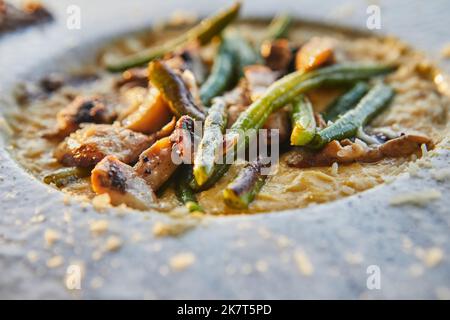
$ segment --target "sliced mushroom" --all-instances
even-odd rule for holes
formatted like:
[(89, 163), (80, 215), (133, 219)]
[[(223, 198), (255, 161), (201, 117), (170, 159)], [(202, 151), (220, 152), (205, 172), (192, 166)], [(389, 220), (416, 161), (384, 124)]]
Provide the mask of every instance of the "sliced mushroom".
[(272, 141), (273, 134), (277, 133), (279, 137), (279, 142), (281, 143), (285, 141), (289, 138), (290, 134), (290, 128), (291, 126), (288, 113), (286, 109), (282, 109), (274, 113), (269, 116), (264, 125), (263, 128), (268, 130), (268, 144)]
[(165, 137), (155, 142), (151, 147), (146, 150), (139, 156), (139, 160), (134, 167), (136, 173), (140, 176), (151, 186), (153, 190), (157, 190), (175, 171), (180, 164), (184, 162), (188, 163), (192, 163), (194, 143), (194, 123), (193, 119), (187, 116), (182, 116), (177, 122), (175, 129), (169, 137)]
[(296, 69), (299, 70), (308, 71), (319, 67), (333, 60), (333, 56), (335, 45), (334, 39), (323, 37), (313, 37), (307, 42), (297, 51), (296, 58)]
[[(244, 73), (247, 84), (247, 88), (252, 101), (256, 100), (264, 94), (269, 86), (277, 79), (277, 73), (272, 71), (268, 67), (259, 65), (253, 65), (245, 68)], [(271, 140), (271, 137), (277, 129), (280, 142), (284, 142), (289, 137), (290, 123), (287, 111), (282, 109), (270, 115), (263, 127), (265, 129), (269, 129), (268, 142), (269, 144)], [(241, 107), (241, 112), (243, 111)]]
[(108, 155), (112, 155), (116, 156), (118, 160), (128, 164), (133, 163), (137, 160), (140, 153), (147, 148), (152, 143), (153, 139), (145, 135), (123, 128), (110, 125), (93, 124), (86, 125), (73, 133), (57, 146), (55, 150), (54, 155), (59, 162), (65, 166), (92, 167)]
[(121, 121), (122, 125), (126, 128), (135, 131), (145, 133), (154, 133), (163, 127), (171, 118), (172, 114), (161, 94), (156, 88), (151, 88), (141, 103), (134, 112), (132, 112)]
[(272, 70), (285, 72), (288, 68), (292, 60), (293, 56), (288, 40), (284, 39), (280, 39), (273, 41), (266, 41), (262, 44), (261, 49), (261, 54), (265, 61), (267, 66)]
[(353, 142), (347, 139), (340, 142), (335, 140), (329, 143), (321, 150), (317, 152), (311, 151), (304, 149), (300, 149), (293, 152), (287, 160), (288, 166), (303, 168), (321, 166), (328, 166), (336, 162), (342, 164), (357, 162), (363, 162), (367, 163), (376, 162), (389, 157), (393, 158), (400, 157), (405, 157), (419, 151), (422, 144), (426, 145), (428, 149), (432, 149), (434, 145), (430, 138), (422, 135), (414, 134), (406, 134), (388, 141), (383, 144), (369, 147), (362, 142)]
[(244, 75), (247, 82), (248, 89), (250, 93), (251, 100), (253, 101), (257, 100), (260, 96), (264, 94), (267, 89), (277, 78), (278, 74), (267, 67), (262, 65), (252, 65), (244, 68)]
[(111, 202), (114, 205), (126, 204), (131, 207), (142, 210), (150, 209), (157, 199), (152, 189), (145, 181), (145, 180), (136, 174), (132, 167), (122, 162), (114, 156), (107, 156), (94, 167), (91, 176), (92, 189), (98, 194), (102, 194), (106, 193), (110, 196)]
[(77, 96), (74, 100), (57, 114), (57, 131), (46, 134), (45, 137), (50, 138), (56, 137), (59, 138), (63, 138), (75, 131), (79, 128), (81, 123), (87, 123), (108, 124), (113, 122), (116, 117), (116, 113), (114, 109), (106, 100), (99, 96), (83, 97), (85, 96)]
[(172, 150), (173, 144), (168, 136), (159, 140), (141, 154), (138, 161), (134, 167), (136, 174), (143, 178), (150, 187), (154, 190), (158, 190), (161, 185), (174, 173), (178, 166), (172, 159)]

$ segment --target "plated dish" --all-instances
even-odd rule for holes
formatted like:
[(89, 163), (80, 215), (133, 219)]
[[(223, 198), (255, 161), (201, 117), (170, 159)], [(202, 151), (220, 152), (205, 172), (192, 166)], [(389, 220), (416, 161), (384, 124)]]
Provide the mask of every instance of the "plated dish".
[[(331, 201), (363, 191), (388, 181), (406, 169), (409, 163), (438, 145), (446, 135), (449, 99), (438, 90), (439, 72), (418, 53), (396, 39), (348, 33), (336, 29), (293, 22), (288, 15), (276, 16), (272, 22), (236, 19), (241, 5), (236, 4), (193, 26), (186, 22), (145, 33), (145, 37), (132, 35), (107, 46), (100, 55), (98, 65), (87, 67), (75, 73), (51, 74), (36, 83), (23, 83), (18, 86), (16, 96), (21, 112), (11, 114), (9, 123), (14, 133), (11, 139), (12, 153), (21, 164), (39, 179), (70, 194), (138, 209), (167, 211), (182, 206), (188, 214), (219, 214), (264, 212), (295, 208)], [(280, 153), (274, 164), (268, 156), (245, 157), (236, 163), (235, 154), (252, 148)], [(258, 139), (240, 138), (253, 130), (261, 134)], [(274, 170), (268, 175), (262, 170), (271, 165)], [(231, 155), (231, 162), (224, 161)]]

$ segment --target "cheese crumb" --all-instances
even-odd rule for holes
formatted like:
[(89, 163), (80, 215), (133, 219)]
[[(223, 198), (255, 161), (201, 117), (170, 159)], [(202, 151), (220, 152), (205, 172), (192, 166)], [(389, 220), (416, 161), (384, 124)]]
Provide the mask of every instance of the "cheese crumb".
[(110, 236), (106, 241), (105, 245), (105, 249), (108, 251), (117, 251), (122, 245), (122, 241), (119, 237), (115, 236)]
[(102, 235), (104, 233), (108, 230), (109, 222), (106, 220), (95, 220), (90, 223), (90, 230), (92, 234), (98, 236), (98, 235)]
[(174, 222), (170, 223), (156, 222), (153, 228), (153, 233), (156, 237), (177, 236), (182, 234), (194, 227), (194, 223), (182, 222)]
[(432, 177), (437, 181), (442, 182), (450, 179), (450, 168), (446, 168), (438, 170), (434, 169), (433, 169), (431, 173)]
[(52, 246), (56, 241), (60, 239), (60, 236), (58, 232), (52, 229), (47, 229), (44, 234), (44, 238), (46, 243), (48, 246)]
[(62, 256), (58, 255), (59, 256), (55, 256), (47, 260), (47, 266), (50, 268), (56, 268), (60, 266), (64, 263), (64, 258)]
[(419, 169), (420, 169), (417, 163), (413, 162), (411, 162), (408, 167), (408, 172), (411, 177), (419, 177)]
[(35, 215), (30, 219), (31, 223), (42, 223), (46, 219), (44, 215), (40, 214), (36, 215)]
[(176, 271), (180, 271), (185, 269), (192, 265), (195, 261), (195, 259), (196, 259), (194, 254), (190, 252), (186, 252), (184, 253), (180, 253), (170, 258), (169, 264), (172, 269)]
[(390, 204), (394, 206), (409, 204), (419, 206), (424, 206), (429, 202), (435, 200), (440, 199), (442, 195), (440, 191), (435, 189), (430, 189), (424, 190), (418, 192), (414, 192), (399, 194), (395, 196), (390, 199)]
[(310, 260), (306, 254), (301, 250), (297, 250), (294, 254), (294, 259), (296, 263), (298, 269), (302, 274), (306, 276), (310, 276), (313, 274), (314, 270), (313, 266)]
[(336, 176), (338, 175), (338, 167), (339, 167), (337, 162), (334, 162), (331, 167), (331, 175)]
[(423, 260), (426, 266), (431, 268), (436, 266), (443, 260), (444, 254), (441, 248), (435, 247), (434, 247), (425, 251), (425, 253), (423, 257)]
[(106, 193), (95, 196), (92, 200), (92, 203), (95, 209), (100, 212), (104, 211), (106, 208), (110, 207), (111, 199), (109, 195), (109, 194)]
[(276, 241), (277, 245), (281, 248), (285, 248), (291, 245), (292, 243), (292, 241), (290, 239), (283, 235), (282, 235), (278, 237)]
[(428, 150), (426, 144), (421, 144), (421, 149), (422, 157), (424, 157), (428, 155)]
[(441, 52), (441, 56), (444, 58), (449, 59), (450, 57), (450, 43), (447, 43), (442, 47)]

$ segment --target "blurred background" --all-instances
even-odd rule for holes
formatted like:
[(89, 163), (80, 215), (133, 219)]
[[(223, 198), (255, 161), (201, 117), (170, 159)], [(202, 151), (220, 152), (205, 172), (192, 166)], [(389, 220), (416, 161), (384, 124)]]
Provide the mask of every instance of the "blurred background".
[[(232, 0), (197, 0), (193, 1), (179, 0), (156, 1), (142, 0), (119, 1), (109, 0), (41, 0), (42, 5), (52, 14), (54, 21), (49, 23), (42, 23), (37, 27), (24, 29), (5, 36), (5, 31), (0, 39), (0, 59), (14, 58), (15, 39), (18, 45), (25, 40), (30, 48), (40, 48), (45, 36), (46, 50), (56, 47), (66, 49), (75, 46), (82, 41), (88, 41), (103, 36), (111, 36), (115, 34), (137, 29), (160, 22), (181, 12), (196, 16), (203, 16), (229, 4)], [(242, 14), (246, 16), (271, 16), (276, 12), (286, 11), (300, 18), (338, 24), (367, 30), (368, 20), (373, 13), (378, 10), (380, 19), (378, 28), (371, 30), (378, 33), (395, 35), (425, 52), (450, 71), (450, 63), (446, 61), (444, 52), (449, 51), (450, 35), (447, 13), (450, 9), (450, 2), (446, 0), (423, 1), (419, 0), (302, 0), (244, 0)], [(24, 1), (31, 8), (35, 7), (37, 1), (11, 0), (6, 1), (0, 0), (4, 7), (6, 2), (22, 9)], [(80, 28), (68, 29), (70, 16), (80, 13)], [(0, 24), (5, 22), (1, 8), (0, 10)], [(124, 17), (121, 21), (114, 21), (109, 17)], [(6, 47), (6, 37), (10, 38)]]

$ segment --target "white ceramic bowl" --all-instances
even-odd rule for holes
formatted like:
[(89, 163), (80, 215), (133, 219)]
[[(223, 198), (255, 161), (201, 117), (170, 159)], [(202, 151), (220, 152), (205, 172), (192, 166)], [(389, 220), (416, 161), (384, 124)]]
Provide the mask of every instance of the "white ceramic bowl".
[[(450, 206), (448, 181), (438, 182), (431, 177), (430, 170), (422, 169), (419, 177), (400, 176), (393, 182), (341, 200), (305, 209), (258, 215), (209, 218), (179, 237), (156, 238), (151, 231), (157, 223), (170, 221), (166, 216), (154, 213), (131, 212), (125, 215), (115, 208), (100, 214), (91, 207), (75, 202), (65, 204), (63, 194), (35, 179), (12, 160), (6, 149), (8, 143), (2, 140), (0, 149), (0, 294), (2, 298), (305, 298), (439, 298), (449, 293), (450, 265), (448, 257), (450, 253)], [(3, 112), (11, 102), (10, 91), (13, 85), (25, 77), (37, 77), (50, 70), (67, 70), (93, 58), (97, 49), (110, 37), (146, 26), (167, 17), (178, 8), (204, 15), (226, 5), (230, 1), (60, 1), (44, 1), (56, 15), (56, 22), (0, 38), (0, 107)], [(382, 8), (382, 33), (392, 33), (424, 51), (432, 58), (438, 59), (439, 49), (449, 37), (446, 14), (450, 8), (448, 1), (377, 1)], [(351, 6), (348, 1), (272, 1), (261, 0), (245, 2), (244, 15), (267, 17), (281, 11), (290, 11), (295, 17), (340, 24), (362, 29), (366, 26), (367, 1), (357, 1)], [(389, 199), (396, 193), (422, 190), (427, 188), (439, 189), (444, 197), (423, 207), (405, 206), (395, 207), (389, 206)], [(190, 251), (195, 257), (195, 262), (185, 270), (174, 272), (169, 267), (171, 257)], [(81, 8), (81, 30), (70, 30), (66, 28), (67, 6), (73, 4)], [(83, 274), (80, 290), (68, 290), (64, 279), (74, 271), (69, 266), (82, 266)], [(100, 219), (109, 220), (109, 228), (105, 235), (94, 238), (89, 231), (90, 222)], [(371, 290), (366, 286), (371, 264), (379, 267), (382, 288)], [(101, 253), (107, 239), (112, 236), (120, 238), (123, 243), (119, 251)], [(449, 150), (431, 159), (435, 168), (449, 167)], [(45, 244), (44, 235), (47, 229), (57, 230), (61, 237), (51, 246)], [(423, 259), (424, 254), (444, 255), (433, 268), (427, 267)], [(312, 263), (313, 272), (308, 276), (298, 270), (304, 256)], [(46, 263), (53, 258), (64, 259), (59, 267), (49, 268)], [(449, 64), (437, 60), (442, 69), (449, 71)]]

